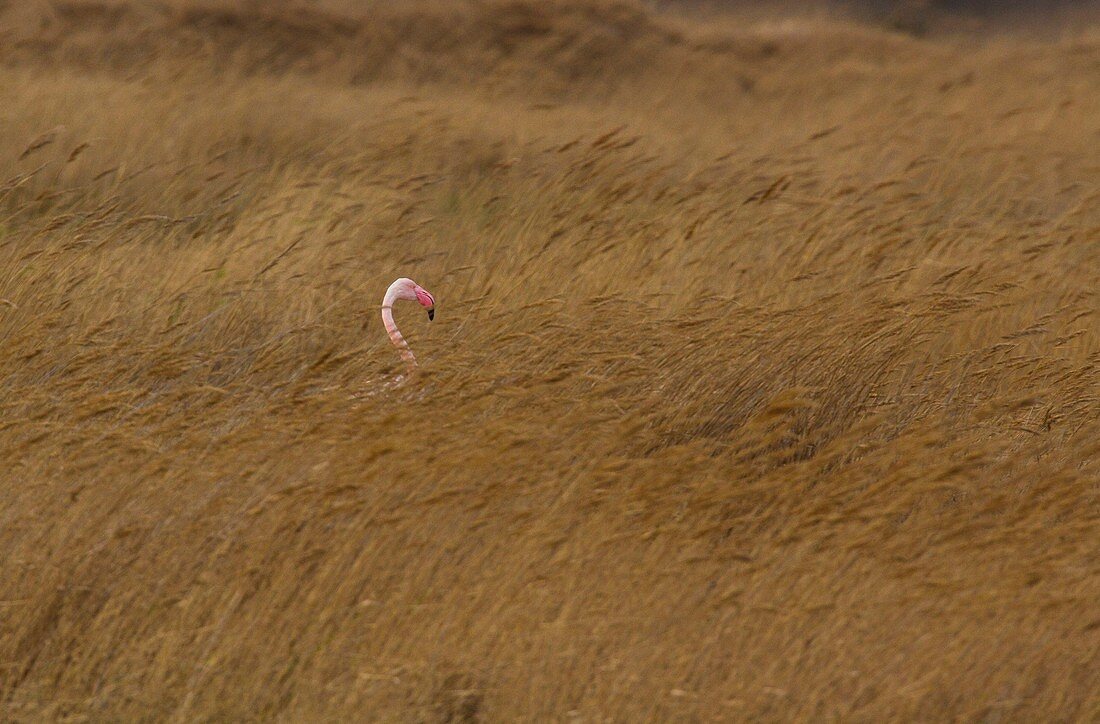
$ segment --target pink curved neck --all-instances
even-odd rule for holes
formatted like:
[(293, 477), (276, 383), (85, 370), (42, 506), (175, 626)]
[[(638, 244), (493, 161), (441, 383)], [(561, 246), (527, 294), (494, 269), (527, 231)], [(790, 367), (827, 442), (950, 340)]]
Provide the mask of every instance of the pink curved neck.
[(383, 302), (381, 314), (384, 325), (391, 341), (398, 350), (403, 360), (408, 364), (411, 370), (417, 366), (415, 357), (399, 330), (393, 318), (392, 305), (395, 300), (395, 295), (392, 289), (387, 291)]

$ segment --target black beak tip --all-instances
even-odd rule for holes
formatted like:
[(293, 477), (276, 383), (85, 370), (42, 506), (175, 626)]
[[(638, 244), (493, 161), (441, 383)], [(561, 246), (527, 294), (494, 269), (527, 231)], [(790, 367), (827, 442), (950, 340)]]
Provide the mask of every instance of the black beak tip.
[(435, 312), (434, 308), (430, 308), (432, 309), (428, 309), (427, 313), (429, 321), (430, 321), (434, 320)]

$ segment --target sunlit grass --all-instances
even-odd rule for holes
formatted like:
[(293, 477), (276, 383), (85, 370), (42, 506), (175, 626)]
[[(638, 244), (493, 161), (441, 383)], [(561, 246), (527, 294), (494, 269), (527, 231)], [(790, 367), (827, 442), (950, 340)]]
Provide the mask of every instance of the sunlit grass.
[[(353, 15), (275, 9), (162, 15), (65, 3), (49, 23), (12, 26), (40, 41), (1, 49), (0, 350), (0, 719), (135, 719), (597, 720), (1091, 718), (1100, 708), (1096, 635), (1100, 355), (1095, 40), (1034, 43), (1010, 38), (968, 48), (834, 23), (705, 27), (602, 4), (510, 5), (496, 15), (452, 17), (445, 4)], [(434, 323), (413, 306), (394, 312), (422, 367), (408, 382), (378, 318), (382, 293), (396, 276), (412, 276), (439, 300)], [(403, 23), (422, 11), (426, 39)]]

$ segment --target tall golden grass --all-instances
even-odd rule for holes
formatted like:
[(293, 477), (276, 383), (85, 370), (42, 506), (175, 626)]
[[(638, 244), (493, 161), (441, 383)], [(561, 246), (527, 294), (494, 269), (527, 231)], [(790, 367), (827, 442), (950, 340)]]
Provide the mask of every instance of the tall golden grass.
[[(272, 5), (78, 1), (6, 6), (0, 58), (0, 720), (830, 720), (1090, 720), (1100, 717), (1100, 156), (1100, 42), (1095, 30), (1044, 43), (1019, 37), (918, 40), (836, 20), (695, 21), (626, 4), (558, 2)], [(422, 368), (407, 384), (377, 315), (383, 289), (396, 276), (412, 276), (440, 301), (434, 324), (413, 306), (396, 313)]]

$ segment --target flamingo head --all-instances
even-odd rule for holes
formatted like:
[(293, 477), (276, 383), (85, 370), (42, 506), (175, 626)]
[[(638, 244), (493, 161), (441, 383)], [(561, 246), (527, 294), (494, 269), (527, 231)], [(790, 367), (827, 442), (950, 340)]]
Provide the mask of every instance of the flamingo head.
[(418, 302), (422, 306), (426, 308), (429, 320), (434, 320), (434, 314), (435, 300), (432, 294), (409, 278), (400, 278), (393, 283), (387, 293), (385, 303), (398, 299)]

